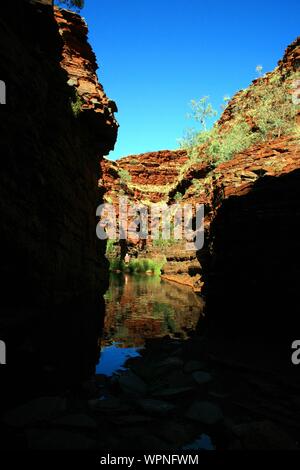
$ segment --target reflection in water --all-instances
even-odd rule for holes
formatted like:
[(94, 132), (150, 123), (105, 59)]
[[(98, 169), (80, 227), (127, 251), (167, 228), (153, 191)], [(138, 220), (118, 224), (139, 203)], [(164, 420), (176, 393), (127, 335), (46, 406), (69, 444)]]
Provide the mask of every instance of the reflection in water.
[(110, 287), (105, 295), (106, 307), (106, 312), (102, 342), (103, 346), (100, 362), (97, 367), (97, 372), (110, 375), (121, 367), (128, 358), (137, 354), (137, 350), (144, 346), (146, 339), (168, 336), (175, 338), (185, 339), (189, 337), (189, 333), (195, 329), (203, 306), (202, 299), (198, 296), (188, 287), (161, 280), (158, 276), (119, 274), (113, 274), (110, 280)]
[(109, 289), (105, 295), (106, 309), (103, 337), (103, 343), (107, 345), (116, 342), (122, 347), (132, 347), (143, 346), (146, 338), (162, 337), (166, 335), (173, 337), (187, 338), (190, 331), (194, 329), (198, 321), (203, 301), (188, 287), (161, 280), (159, 276), (135, 275), (124, 275), (115, 275), (111, 277)]
[(191, 450), (196, 451), (203, 450), (215, 450), (215, 446), (214, 446), (210, 437), (206, 434), (202, 433), (201, 435), (190, 444), (185, 445), (182, 449), (185, 450)]
[(103, 346), (101, 354), (101, 359), (99, 363), (96, 368), (96, 373), (100, 373), (105, 375), (110, 376), (117, 371), (124, 370), (123, 366), (127, 359), (133, 357), (137, 357), (140, 355), (138, 351), (141, 348), (120, 348), (118, 344), (115, 343), (109, 346)]

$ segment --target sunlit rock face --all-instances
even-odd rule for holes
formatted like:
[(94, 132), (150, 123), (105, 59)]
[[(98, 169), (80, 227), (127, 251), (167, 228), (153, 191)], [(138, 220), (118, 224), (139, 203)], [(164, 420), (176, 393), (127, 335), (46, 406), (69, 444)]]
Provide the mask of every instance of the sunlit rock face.
[[(198, 257), (202, 267), (203, 292), (207, 302), (207, 316), (210, 320), (212, 328), (235, 335), (259, 335), (267, 342), (274, 341), (283, 342), (287, 356), (295, 333), (299, 328), (299, 292), (297, 281), (299, 274), (299, 238), (296, 232), (299, 221), (300, 146), (298, 136), (291, 134), (261, 142), (238, 154), (231, 160), (218, 166), (212, 173), (208, 186), (210, 197), (209, 210), (206, 216), (206, 241), (204, 249), (198, 252)], [(298, 76), (300, 64), (300, 38), (298, 37), (287, 49), (277, 68), (260, 79), (266, 84), (276, 83), (279, 90), (282, 83), (289, 82), (294, 102), (299, 102), (299, 81)], [(252, 104), (256, 86), (261, 86), (260, 80), (255, 80), (246, 93), (240, 92), (235, 95), (224, 112), (219, 122), (221, 132), (225, 132), (238, 112), (242, 113)], [(299, 123), (299, 110), (295, 121)]]
[[(180, 193), (179, 204), (205, 204), (205, 236), (204, 247), (196, 253), (186, 251), (183, 242), (166, 247), (155, 247), (151, 239), (140, 245), (129, 239), (126, 249), (133, 256), (156, 258), (163, 253), (167, 259), (164, 269), (164, 276), (168, 279), (186, 284), (205, 295), (207, 303), (206, 313), (213, 326), (219, 326), (223, 332), (226, 326), (230, 332), (258, 333), (263, 335), (282, 332), (282, 337), (292, 341), (293, 331), (298, 325), (299, 312), (292, 305), (298, 305), (299, 239), (296, 227), (299, 222), (299, 175), (300, 165), (299, 140), (296, 135), (288, 134), (274, 138), (268, 137), (213, 169), (205, 152), (205, 146), (199, 150), (199, 162), (189, 166), (187, 153), (183, 150), (154, 152), (123, 158), (114, 163), (103, 160), (103, 180), (107, 201), (116, 202), (120, 192), (134, 202), (141, 202), (148, 206), (152, 203), (164, 202), (169, 205), (176, 203), (176, 194)], [(273, 71), (254, 81), (249, 88), (240, 91), (230, 100), (217, 124), (218, 133), (227, 134), (238, 116), (248, 123), (252, 132), (256, 131), (255, 113), (253, 119), (249, 119), (249, 110), (255, 108), (258, 88), (263, 91), (268, 85), (275, 97), (281, 86), (287, 83), (294, 102), (299, 104), (300, 37), (286, 49), (284, 56)], [(124, 180), (124, 170), (129, 173), (130, 179)], [(300, 122), (298, 112), (295, 122)]]
[(72, 12), (54, 7), (55, 20), (59, 29), (59, 33), (63, 41), (61, 66), (67, 72), (68, 78), (67, 83), (75, 93), (79, 103), (80, 109), (84, 114), (85, 121), (90, 125), (94, 140), (98, 147), (98, 151), (101, 156), (107, 154), (113, 147), (116, 140), (118, 125), (113, 113), (117, 111), (116, 103), (107, 97), (102, 86), (99, 82), (96, 73), (98, 67), (95, 55), (90, 45), (87, 40), (88, 28), (83, 18)]
[[(124, 157), (114, 162), (103, 159), (101, 165), (103, 174), (101, 182), (105, 190), (105, 200), (114, 205), (118, 218), (119, 202), (120, 196), (128, 198), (128, 202), (133, 206), (135, 204), (144, 206), (147, 210), (149, 215), (148, 225), (149, 231), (149, 237), (145, 240), (137, 241), (129, 231), (125, 248), (121, 245), (120, 250), (116, 249), (116, 255), (123, 254), (127, 252), (133, 257), (158, 258), (163, 256), (167, 259), (163, 269), (163, 277), (169, 280), (192, 287), (196, 291), (200, 291), (200, 266), (195, 251), (186, 251), (186, 240), (175, 241), (166, 246), (161, 246), (153, 241), (151, 235), (155, 225), (150, 216), (152, 208), (162, 203), (166, 205), (189, 203), (194, 209), (196, 203), (204, 202), (191, 197), (185, 198), (184, 193), (191, 185), (194, 178), (204, 178), (209, 170), (209, 166), (205, 164), (199, 164), (195, 165), (187, 171), (183, 171), (188, 166), (189, 158), (186, 150), (165, 150)], [(180, 192), (183, 196), (182, 202), (178, 202), (174, 196)], [(129, 225), (135, 217), (128, 217)], [(128, 174), (129, 179), (125, 180)]]
[[(87, 27), (79, 15), (54, 9), (47, 2), (5, 2), (1, 12), (0, 35), (1, 59), (1, 78), (7, 85), (7, 104), (1, 107), (1, 140), (3, 161), (0, 186), (1, 226), (1, 331), (0, 338), (6, 340), (8, 355), (6, 373), (17, 376), (23, 384), (30, 384), (29, 373), (54, 385), (53, 377), (59, 375), (62, 381), (77, 380), (91, 371), (97, 359), (97, 338), (100, 334), (103, 305), (101, 297), (107, 286), (107, 263), (104, 257), (104, 248), (95, 233), (96, 222), (95, 211), (101, 201), (100, 188), (96, 185), (101, 172), (99, 161), (114, 145), (117, 134), (117, 125), (113, 112), (117, 107), (106, 96), (97, 78), (95, 57), (87, 40)], [(77, 377), (68, 366), (71, 357), (78, 370)], [(23, 382), (19, 374), (28, 377)]]
[[(103, 173), (103, 181), (107, 192), (107, 196), (115, 200), (119, 195), (121, 188), (133, 199), (139, 201), (147, 201), (155, 203), (163, 200), (167, 201), (169, 192), (179, 177), (181, 166), (188, 161), (188, 156), (186, 150), (161, 150), (163, 151), (152, 152), (124, 157), (114, 162), (109, 161), (104, 159), (101, 164)], [(130, 182), (126, 186), (119, 174), (119, 170), (130, 173)]]

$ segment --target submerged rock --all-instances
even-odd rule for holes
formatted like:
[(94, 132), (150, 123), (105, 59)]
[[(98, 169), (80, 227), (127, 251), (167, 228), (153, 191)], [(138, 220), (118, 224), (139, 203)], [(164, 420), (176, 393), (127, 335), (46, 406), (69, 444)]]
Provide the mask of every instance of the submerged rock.
[(178, 369), (182, 367), (183, 366), (183, 362), (182, 359), (179, 358), (175, 356), (176, 357), (171, 357), (168, 357), (159, 363), (157, 364), (157, 368), (162, 368), (171, 369), (171, 370), (175, 368)]
[(174, 405), (169, 403), (165, 401), (152, 399), (141, 399), (137, 401), (137, 406), (144, 411), (150, 414), (162, 415), (164, 416), (175, 410), (176, 408)]
[(195, 431), (194, 426), (189, 423), (185, 422), (185, 423), (174, 421), (165, 421), (157, 428), (156, 433), (159, 437), (165, 440), (170, 443), (174, 447), (178, 447), (190, 441), (195, 435)]
[(204, 424), (209, 425), (214, 425), (223, 420), (223, 414), (220, 408), (216, 405), (210, 402), (206, 401), (195, 401), (190, 407), (186, 413), (186, 417), (192, 420), (198, 421)]
[(121, 388), (124, 392), (128, 394), (141, 395), (146, 394), (147, 390), (147, 386), (143, 380), (131, 371), (129, 371), (129, 372), (123, 375), (121, 375), (118, 381)]
[(169, 374), (165, 375), (162, 379), (162, 383), (168, 384), (168, 387), (172, 388), (185, 387), (194, 387), (194, 381), (191, 376), (186, 374), (180, 370), (174, 370)]
[(149, 416), (138, 414), (129, 414), (131, 415), (117, 416), (114, 417), (110, 420), (114, 423), (118, 425), (127, 425), (134, 424), (147, 423), (153, 421), (153, 418)]
[(189, 386), (183, 387), (174, 387), (166, 388), (159, 390), (155, 391), (152, 396), (163, 397), (170, 397), (170, 398), (188, 394), (194, 390), (194, 388)]
[(96, 421), (86, 414), (80, 413), (81, 414), (76, 414), (64, 416), (53, 421), (53, 424), (61, 426), (71, 427), (76, 428), (95, 429), (98, 427)]
[(232, 428), (233, 433), (239, 438), (243, 449), (262, 449), (266, 450), (297, 449), (295, 440), (292, 438), (283, 430), (270, 421), (264, 420), (265, 421), (245, 423), (237, 425)]
[(66, 409), (66, 399), (58, 397), (43, 397), (33, 400), (10, 411), (5, 414), (4, 419), (5, 423), (11, 426), (18, 427), (22, 427), (38, 423), (44, 421), (48, 421), (62, 414)]
[(192, 373), (203, 369), (204, 365), (202, 362), (195, 360), (191, 360), (187, 362), (186, 362), (184, 366), (184, 372), (188, 373)]
[(212, 375), (206, 372), (201, 371), (197, 371), (192, 374), (192, 376), (196, 382), (200, 385), (206, 384), (212, 380)]
[(41, 431), (40, 429), (31, 429), (26, 432), (28, 443), (29, 449), (42, 450), (87, 450), (95, 448), (96, 444), (94, 440), (89, 438), (84, 435), (74, 432), (57, 429), (53, 429), (45, 431)]

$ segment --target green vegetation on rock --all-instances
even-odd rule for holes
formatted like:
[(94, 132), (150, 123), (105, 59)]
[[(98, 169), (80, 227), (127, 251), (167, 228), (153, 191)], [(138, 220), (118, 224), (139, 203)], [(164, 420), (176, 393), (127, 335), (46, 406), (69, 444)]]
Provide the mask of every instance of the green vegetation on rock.
[(106, 255), (108, 258), (112, 256), (114, 254), (115, 250), (115, 245), (117, 241), (118, 240), (108, 238), (106, 244)]
[(121, 258), (114, 258), (110, 260), (110, 271), (118, 271), (134, 273), (142, 273), (151, 272), (156, 275), (159, 275), (166, 261), (165, 257), (157, 259), (139, 258), (134, 258), (129, 261), (129, 263), (125, 263)]
[(82, 111), (83, 100), (81, 98), (77, 92), (76, 90), (74, 98), (71, 101), (71, 107), (74, 117), (77, 118), (80, 114)]
[[(297, 126), (295, 118), (299, 108), (292, 100), (292, 89), (298, 77), (299, 72), (288, 72), (283, 69), (276, 68), (273, 72), (264, 75), (254, 81), (247, 89), (239, 91), (231, 101), (227, 95), (221, 107), (227, 115), (208, 130), (207, 119), (216, 115), (216, 111), (210, 106), (207, 95), (198, 102), (192, 100), (192, 118), (200, 124), (200, 131), (190, 130), (181, 141), (180, 146), (187, 150), (189, 159), (180, 170), (180, 179), (183, 179), (186, 172), (196, 164), (203, 163), (209, 164), (212, 170), (220, 164), (231, 159), (238, 153), (248, 149), (255, 144), (280, 137), (285, 135), (289, 135), (299, 138), (299, 126)], [(193, 184), (195, 192), (200, 194), (205, 189), (203, 183), (194, 179)], [(262, 69), (256, 71), (260, 73)]]
[(59, 5), (64, 6), (69, 9), (75, 9), (76, 11), (81, 10), (84, 6), (85, 0), (58, 0), (55, 2)]
[(123, 169), (119, 169), (118, 172), (119, 178), (120, 176), (121, 183), (126, 185), (128, 183), (131, 181), (131, 176), (127, 170)]
[(184, 195), (180, 192), (176, 192), (176, 195), (175, 193), (174, 199), (177, 203), (181, 201), (183, 196)]

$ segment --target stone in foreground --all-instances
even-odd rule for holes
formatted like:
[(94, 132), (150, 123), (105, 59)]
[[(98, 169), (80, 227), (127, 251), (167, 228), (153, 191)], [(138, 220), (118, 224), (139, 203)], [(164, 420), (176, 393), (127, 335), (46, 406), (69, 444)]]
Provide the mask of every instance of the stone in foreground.
[(207, 425), (214, 425), (223, 420), (223, 414), (220, 408), (214, 404), (207, 401), (197, 401), (192, 404), (186, 413), (186, 417), (192, 420), (200, 422)]

